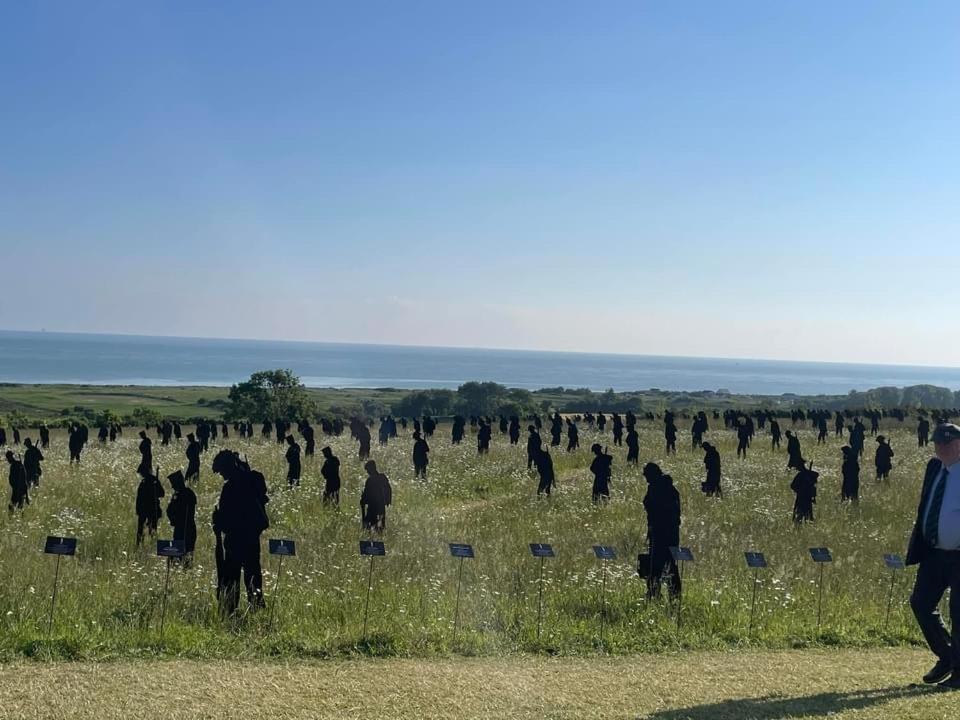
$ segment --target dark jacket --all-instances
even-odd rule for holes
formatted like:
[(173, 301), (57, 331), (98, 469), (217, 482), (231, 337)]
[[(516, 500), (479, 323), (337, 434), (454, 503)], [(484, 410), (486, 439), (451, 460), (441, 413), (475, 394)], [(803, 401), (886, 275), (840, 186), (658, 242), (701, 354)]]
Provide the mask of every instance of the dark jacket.
[(914, 527), (910, 538), (905, 563), (909, 565), (917, 564), (925, 560), (931, 549), (923, 536), (923, 513), (927, 505), (930, 488), (942, 468), (942, 462), (936, 457), (930, 459), (925, 472), (921, 495)]

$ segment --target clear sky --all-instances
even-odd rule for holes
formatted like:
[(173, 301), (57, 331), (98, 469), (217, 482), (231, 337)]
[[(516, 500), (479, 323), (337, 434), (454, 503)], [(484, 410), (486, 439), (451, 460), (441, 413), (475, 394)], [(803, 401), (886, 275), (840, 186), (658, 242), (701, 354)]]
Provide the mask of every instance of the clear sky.
[(960, 274), (960, 2), (858, 2), (557, 2), (129, 2), (6, 2), (0, 10), (0, 328), (392, 343), (953, 365), (960, 363), (955, 287)]

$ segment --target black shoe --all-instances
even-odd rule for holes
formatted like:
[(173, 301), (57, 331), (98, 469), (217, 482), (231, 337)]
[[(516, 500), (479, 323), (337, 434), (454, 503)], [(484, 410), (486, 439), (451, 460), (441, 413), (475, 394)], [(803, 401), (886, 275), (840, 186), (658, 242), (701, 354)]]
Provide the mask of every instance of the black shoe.
[(953, 671), (952, 661), (948, 659), (940, 659), (928, 673), (923, 676), (924, 683), (931, 684), (936, 684), (946, 679)]
[(939, 684), (938, 687), (954, 690), (960, 690), (960, 673), (954, 672), (949, 679)]

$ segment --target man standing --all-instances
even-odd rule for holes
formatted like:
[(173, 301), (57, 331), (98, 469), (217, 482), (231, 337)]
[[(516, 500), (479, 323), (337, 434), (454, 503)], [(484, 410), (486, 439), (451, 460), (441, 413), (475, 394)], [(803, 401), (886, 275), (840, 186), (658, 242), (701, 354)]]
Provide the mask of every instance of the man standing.
[[(919, 566), (910, 603), (927, 643), (939, 660), (923, 678), (928, 685), (940, 682), (947, 687), (960, 690), (960, 426), (944, 423), (937, 426), (932, 435), (936, 456), (928, 462), (916, 518), (906, 557), (906, 564)], [(938, 610), (938, 605), (946, 588), (950, 588), (951, 633), (945, 628)]]

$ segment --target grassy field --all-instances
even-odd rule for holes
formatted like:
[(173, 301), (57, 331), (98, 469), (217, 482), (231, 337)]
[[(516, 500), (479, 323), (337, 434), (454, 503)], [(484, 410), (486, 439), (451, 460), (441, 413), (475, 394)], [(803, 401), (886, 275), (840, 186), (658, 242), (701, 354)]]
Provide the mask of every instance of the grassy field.
[(958, 694), (914, 685), (919, 668), (926, 668), (927, 654), (915, 649), (855, 651), (845, 650), (702, 652), (621, 658), (492, 658), (355, 660), (318, 662), (188, 661), (90, 663), (11, 664), (0, 667), (0, 717), (21, 720), (113, 720), (163, 717), (172, 720), (225, 720), (242, 716), (279, 720), (331, 718), (460, 719), (469, 720), (487, 718), (597, 720), (602, 718), (662, 720), (781, 720), (829, 716), (841, 720), (933, 720), (956, 717)]
[[(215, 419), (223, 416), (220, 403), (227, 402), (229, 387), (189, 386), (165, 387), (143, 386), (55, 385), (28, 385), (8, 384), (0, 386), (0, 416), (17, 411), (32, 419), (55, 421), (58, 417), (76, 415), (87, 409), (97, 414), (108, 409), (121, 417), (129, 416), (137, 407), (149, 408), (170, 419), (206, 418)], [(390, 389), (332, 389), (310, 388), (307, 392), (324, 413), (336, 407), (360, 409), (363, 401), (388, 407), (402, 398), (409, 391)]]
[[(496, 432), (491, 454), (478, 458), (471, 435), (462, 447), (451, 447), (446, 426), (435, 437), (428, 481), (413, 480), (408, 434), (372, 454), (393, 481), (395, 501), (388, 514), (387, 557), (375, 561), (367, 638), (362, 631), (369, 562), (358, 557), (358, 496), (363, 473), (348, 435), (330, 441), (343, 463), (342, 508), (323, 507), (317, 461), (306, 461), (302, 488), (287, 491), (282, 448), (273, 442), (229, 440), (267, 475), (272, 494), (270, 537), (296, 538), (300, 556), (284, 563), (282, 591), (275, 592), (277, 562), (264, 556), (269, 611), (224, 624), (215, 613), (213, 539), (207, 523), (221, 483), (209, 470), (209, 454), (198, 487), (198, 556), (194, 569), (172, 573), (164, 639), (158, 633), (164, 566), (151, 547), (135, 547), (135, 468), (139, 459), (132, 430), (116, 445), (90, 445), (80, 466), (70, 467), (63, 434), (54, 433), (41, 488), (24, 514), (0, 519), (0, 657), (91, 658), (172, 656), (198, 658), (331, 657), (356, 654), (426, 657), (454, 652), (471, 656), (529, 652), (571, 655), (752, 647), (919, 645), (920, 637), (906, 603), (914, 571), (898, 575), (890, 617), (886, 619), (890, 576), (881, 563), (883, 552), (902, 552), (915, 509), (921, 471), (930, 452), (918, 449), (909, 424), (884, 426), (897, 453), (891, 482), (879, 486), (872, 477), (872, 461), (864, 462), (861, 504), (853, 507), (839, 504), (839, 438), (817, 448), (812, 430), (799, 430), (805, 453), (822, 472), (816, 523), (795, 530), (790, 519), (792, 500), (784, 452), (772, 452), (766, 439), (759, 437), (746, 460), (736, 460), (734, 433), (714, 427), (709, 434), (724, 458), (724, 499), (705, 498), (699, 491), (702, 453), (690, 451), (687, 433), (681, 433), (678, 455), (664, 459), (659, 425), (641, 425), (641, 463), (656, 459), (673, 475), (684, 502), (683, 541), (697, 557), (686, 569), (682, 623), (666, 603), (648, 602), (634, 570), (635, 555), (645, 548), (644, 480), (616, 449), (612, 501), (604, 507), (590, 504), (589, 445), (596, 438), (586, 430), (579, 453), (554, 452), (559, 487), (551, 499), (537, 500), (535, 477), (526, 470), (524, 447), (512, 447)], [(46, 622), (55, 560), (39, 552), (46, 534), (78, 536), (78, 556), (64, 561), (53, 631), (48, 638)], [(474, 543), (478, 558), (464, 562), (459, 631), (453, 637), (458, 564), (446, 551), (450, 541)], [(539, 562), (529, 556), (528, 542), (553, 542), (559, 556), (544, 563), (543, 631), (537, 638)], [(823, 622), (817, 631), (818, 570), (806, 552), (811, 546), (831, 547), (836, 561), (825, 569)], [(765, 551), (772, 567), (759, 573), (756, 622), (748, 629), (754, 577), (742, 562), (745, 549)], [(155, 447), (155, 457), (164, 474), (184, 465), (182, 446)], [(594, 542), (614, 545), (619, 558), (603, 565), (590, 552)], [(601, 608), (605, 608), (604, 637), (600, 638)], [(164, 521), (160, 536), (171, 535)]]

